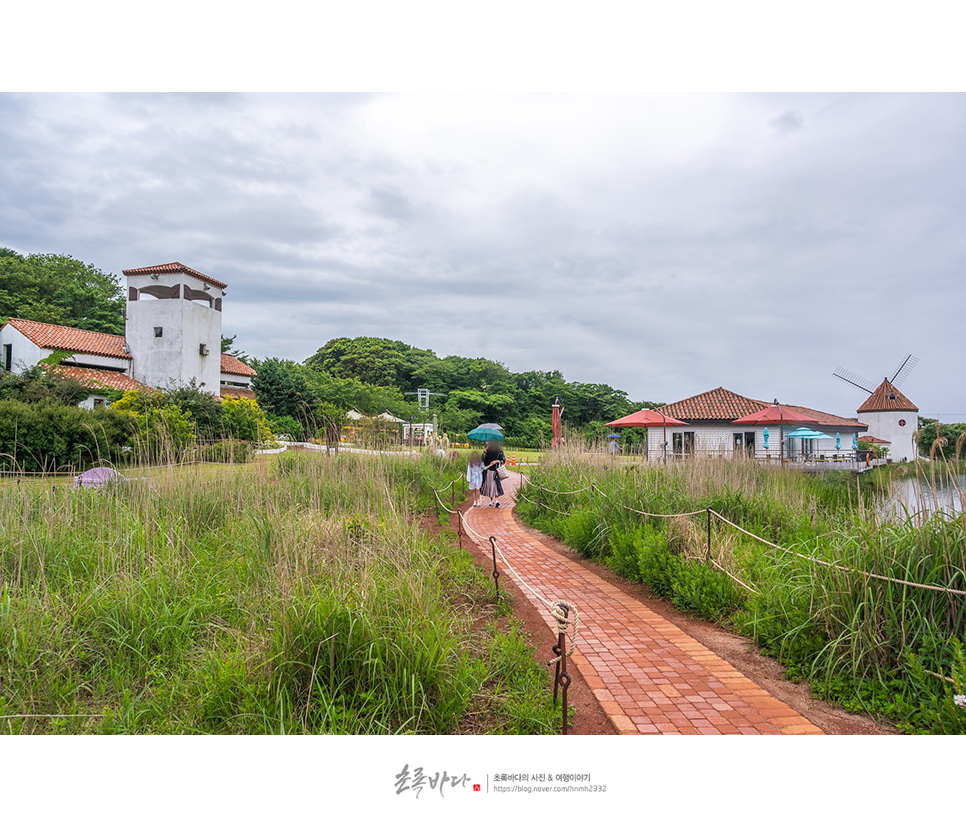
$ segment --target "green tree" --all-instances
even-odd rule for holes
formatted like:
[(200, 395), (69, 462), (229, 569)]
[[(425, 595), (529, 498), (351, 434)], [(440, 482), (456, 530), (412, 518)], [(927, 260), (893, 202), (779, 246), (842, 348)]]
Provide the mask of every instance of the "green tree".
[(309, 431), (314, 424), (315, 405), (301, 367), (292, 361), (275, 358), (270, 358), (257, 363), (257, 374), (254, 378), (252, 388), (261, 406), (274, 415), (291, 417)]
[(338, 448), (342, 426), (346, 420), (346, 413), (344, 409), (330, 403), (320, 403), (317, 407), (317, 424), (321, 429), (326, 446)]
[(223, 410), (225, 429), (225, 435), (230, 438), (247, 441), (253, 443), (263, 443), (274, 440), (273, 433), (268, 421), (267, 416), (256, 401), (251, 399), (229, 398), (223, 403)]
[(224, 427), (223, 405), (216, 400), (213, 394), (202, 390), (194, 378), (188, 384), (177, 388), (165, 391), (164, 398), (167, 402), (176, 406), (190, 417), (195, 427), (196, 434), (201, 438), (210, 439), (222, 436)]
[(0, 379), (0, 399), (17, 400), (24, 402), (42, 402), (76, 406), (89, 397), (95, 390), (70, 377), (60, 374), (45, 364), (38, 364), (19, 373), (15, 372), (6, 373)]
[(335, 377), (352, 378), (377, 386), (399, 386), (404, 379), (402, 374), (405, 364), (405, 353), (411, 346), (385, 339), (366, 337), (352, 338), (340, 338), (331, 340), (305, 363), (310, 368), (327, 373)]
[(136, 445), (138, 453), (151, 460), (179, 461), (187, 450), (194, 445), (195, 439), (194, 425), (189, 415), (176, 405), (167, 401), (162, 393), (130, 391), (110, 406), (110, 411), (131, 415), (137, 428)]
[(926, 456), (931, 456), (934, 442), (939, 438), (940, 444), (937, 454), (941, 454), (950, 459), (956, 456), (958, 443), (960, 456), (966, 451), (966, 440), (961, 441), (960, 438), (966, 435), (966, 423), (939, 423), (937, 419), (919, 417), (918, 444), (920, 453)]
[(48, 401), (30, 402), (0, 399), (0, 471), (55, 472), (72, 468), (81, 470), (100, 463), (119, 461), (132, 440), (134, 422), (130, 415), (103, 409), (91, 411)]
[(116, 276), (101, 271), (92, 264), (85, 265), (80, 261), (65, 255), (45, 254), (22, 255), (10, 249), (0, 249), (0, 319), (16, 317), (120, 335), (124, 333), (125, 297)]

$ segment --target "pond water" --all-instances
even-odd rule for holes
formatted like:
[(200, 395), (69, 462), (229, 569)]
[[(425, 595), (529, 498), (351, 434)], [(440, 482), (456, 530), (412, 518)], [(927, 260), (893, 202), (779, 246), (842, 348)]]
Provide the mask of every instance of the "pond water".
[(914, 514), (924, 510), (931, 511), (939, 510), (957, 514), (962, 512), (966, 495), (966, 475), (955, 475), (941, 479), (937, 478), (934, 484), (930, 479), (905, 478), (894, 482), (891, 495), (882, 499), (879, 506), (880, 511), (884, 516)]

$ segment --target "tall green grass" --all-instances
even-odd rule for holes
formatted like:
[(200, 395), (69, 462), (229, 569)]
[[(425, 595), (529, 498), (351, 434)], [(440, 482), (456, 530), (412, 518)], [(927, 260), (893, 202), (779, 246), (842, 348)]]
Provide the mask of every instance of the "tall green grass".
[[(553, 732), (555, 719), (547, 678), (520, 634), (503, 626), (507, 609), (492, 610), (492, 585), (467, 552), (424, 532), (417, 518), (436, 503), (430, 487), (450, 481), (457, 468), (437, 459), (344, 454), (338, 456), (286, 454), (246, 465), (148, 469), (145, 478), (98, 490), (51, 489), (39, 482), (5, 487), (0, 496), (0, 733), (356, 733)], [(65, 718), (9, 718), (24, 715), (69, 715)]]
[[(911, 582), (966, 590), (966, 516), (940, 513), (885, 519), (874, 508), (890, 483), (861, 482), (849, 472), (810, 474), (738, 460), (699, 460), (665, 466), (617, 466), (605, 458), (566, 451), (546, 456), (542, 467), (530, 476), (518, 510), (526, 521), (559, 538), (583, 554), (648, 587), (680, 608), (752, 636), (765, 651), (786, 664), (794, 677), (810, 681), (814, 694), (894, 721), (908, 731), (961, 732), (966, 709), (942, 710), (937, 706), (965, 693), (966, 672), (959, 649), (966, 633), (966, 597), (869, 578), (858, 571)], [(659, 514), (687, 513), (708, 508), (781, 548), (768, 547), (712, 517), (711, 558), (723, 571), (707, 560), (707, 514), (668, 519), (643, 516), (635, 510)], [(793, 553), (816, 557), (839, 568), (818, 565)], [(742, 580), (752, 591), (728, 577), (728, 573)]]

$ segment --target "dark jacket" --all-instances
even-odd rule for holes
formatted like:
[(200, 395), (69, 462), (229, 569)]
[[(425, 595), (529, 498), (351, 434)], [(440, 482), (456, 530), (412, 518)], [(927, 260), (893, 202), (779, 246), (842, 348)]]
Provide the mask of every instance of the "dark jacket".
[[(482, 461), (484, 468), (488, 468), (491, 463), (498, 461), (504, 465), (506, 461), (506, 457), (504, 453), (501, 449), (486, 449), (482, 456)], [(494, 470), (498, 467), (496, 465), (491, 468)]]
[[(482, 456), (482, 461), (484, 469), (484, 478), (492, 478), (496, 487), (498, 494), (502, 496), (504, 492), (501, 480), (497, 474), (496, 470), (500, 464), (505, 464), (506, 457), (502, 450), (496, 449), (495, 450), (487, 449)], [(493, 464), (492, 468), (488, 468), (489, 464)]]

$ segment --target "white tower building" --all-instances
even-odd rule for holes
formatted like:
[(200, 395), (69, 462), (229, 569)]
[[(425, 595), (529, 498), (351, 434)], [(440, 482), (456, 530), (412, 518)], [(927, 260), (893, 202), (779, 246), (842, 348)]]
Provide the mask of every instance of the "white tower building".
[(128, 288), (125, 335), (128, 351), (131, 357), (130, 376), (154, 388), (172, 388), (189, 384), (193, 379), (207, 392), (217, 396), (220, 390), (221, 323), (222, 300), (228, 286), (182, 264), (174, 263), (124, 270)]
[(915, 435), (918, 430), (918, 408), (893, 385), (888, 379), (884, 380), (857, 410), (858, 417), (869, 425), (869, 435), (889, 441), (889, 458), (895, 462), (915, 459), (918, 455)]

